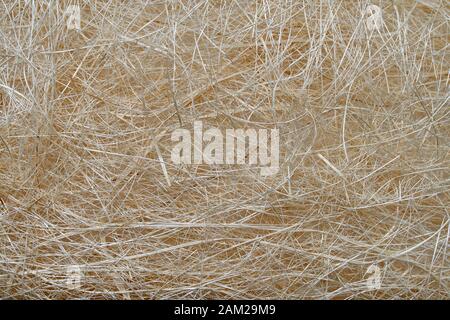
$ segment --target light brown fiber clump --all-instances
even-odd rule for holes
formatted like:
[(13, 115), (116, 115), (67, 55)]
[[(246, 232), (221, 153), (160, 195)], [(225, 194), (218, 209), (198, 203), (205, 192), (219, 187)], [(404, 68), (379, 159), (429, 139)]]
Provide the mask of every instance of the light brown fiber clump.
[[(127, 1), (111, 0), (59, 1), (5, 0), (0, 5), (0, 299), (179, 299), (450, 299), (449, 243), (450, 199), (449, 6), (446, 0), (377, 0), (367, 1), (333, 0), (201, 0)], [(201, 121), (206, 128), (280, 129), (280, 169), (275, 175), (261, 176), (258, 165), (175, 165), (171, 160), (171, 133), (180, 127), (192, 131), (194, 121)], [(371, 3), (382, 8), (384, 25), (375, 31), (367, 28), (364, 10)], [(69, 5), (80, 5), (81, 30), (68, 30), (64, 13)], [(367, 284), (374, 274), (366, 271), (373, 265), (380, 269), (380, 287), (374, 289)], [(79, 278), (72, 283), (73, 269)]]

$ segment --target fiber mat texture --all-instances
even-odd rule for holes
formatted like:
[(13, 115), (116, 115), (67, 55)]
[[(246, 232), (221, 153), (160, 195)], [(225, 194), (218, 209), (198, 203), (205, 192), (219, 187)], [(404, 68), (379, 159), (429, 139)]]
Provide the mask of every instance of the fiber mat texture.
[[(90, 1), (2, 1), (0, 10), (0, 297), (12, 299), (168, 299), (227, 299), (449, 299), (449, 253), (450, 161), (449, 54), (449, 2), (434, 0), (353, 1), (307, 0)], [(262, 174), (260, 163), (251, 163), (248, 147), (244, 151), (245, 163), (173, 163), (173, 133), (181, 129), (193, 136), (195, 123), (202, 123), (204, 134), (210, 127), (225, 135), (227, 129), (279, 130), (279, 166), (270, 174)]]

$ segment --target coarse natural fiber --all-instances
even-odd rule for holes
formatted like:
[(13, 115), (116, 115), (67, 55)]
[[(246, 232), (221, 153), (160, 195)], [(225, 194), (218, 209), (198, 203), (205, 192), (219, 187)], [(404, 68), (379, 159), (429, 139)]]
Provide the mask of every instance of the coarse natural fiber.
[[(450, 214), (449, 2), (442, 0), (334, 0), (132, 0), (65, 1), (3, 0), (0, 4), (0, 297), (6, 299), (163, 299), (170, 298), (207, 299), (218, 298), (241, 299), (449, 299), (449, 252)], [(171, 160), (171, 133), (179, 127), (191, 130), (195, 120), (210, 128), (278, 128), (280, 133), (280, 168), (276, 174), (262, 177), (256, 165), (175, 165)], [(365, 9), (370, 3), (382, 9), (382, 26), (370, 29)], [(68, 28), (67, 6), (80, 5), (80, 30)]]

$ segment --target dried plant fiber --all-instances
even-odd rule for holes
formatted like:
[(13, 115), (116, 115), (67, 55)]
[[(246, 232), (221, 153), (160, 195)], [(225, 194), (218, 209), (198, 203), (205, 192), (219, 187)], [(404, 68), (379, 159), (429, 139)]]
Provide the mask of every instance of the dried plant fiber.
[[(450, 213), (449, 2), (442, 0), (256, 0), (132, 0), (92, 0), (74, 1), (0, 0), (0, 299), (449, 299), (450, 277), (449, 251)], [(180, 127), (191, 131), (195, 121), (202, 121), (206, 128), (279, 129), (279, 170), (275, 175), (261, 176), (258, 166), (247, 164), (210, 165), (206, 164), (176, 165), (171, 160), (172, 132)], [(372, 4), (382, 9), (382, 23), (369, 29), (364, 9)], [(67, 23), (67, 8), (71, 5), (80, 7), (80, 28), (71, 29)]]

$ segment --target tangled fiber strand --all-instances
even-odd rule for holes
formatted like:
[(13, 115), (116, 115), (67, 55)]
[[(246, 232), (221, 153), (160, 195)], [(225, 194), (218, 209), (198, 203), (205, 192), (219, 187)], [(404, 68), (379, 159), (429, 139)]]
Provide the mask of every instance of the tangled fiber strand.
[[(0, 38), (0, 298), (44, 299), (160, 299), (173, 298), (372, 299), (449, 299), (450, 270), (448, 250), (450, 204), (448, 2), (436, 0), (373, 0), (383, 11), (383, 25), (377, 30), (368, 30), (363, 12), (369, 1), (285, 0), (238, 1), (231, 0), (129, 1), (107, 0), (62, 1), (2, 0)], [(220, 128), (278, 128), (280, 132), (280, 169), (276, 175), (262, 177), (254, 165), (174, 165), (171, 161), (171, 132), (180, 127), (190, 130), (195, 120), (202, 120), (205, 126)], [(81, 31), (67, 29), (64, 12), (69, 5), (80, 5)], [(367, 285), (370, 265), (380, 268), (380, 289), (373, 289)], [(69, 286), (67, 280), (69, 270), (80, 270), (79, 286)]]

